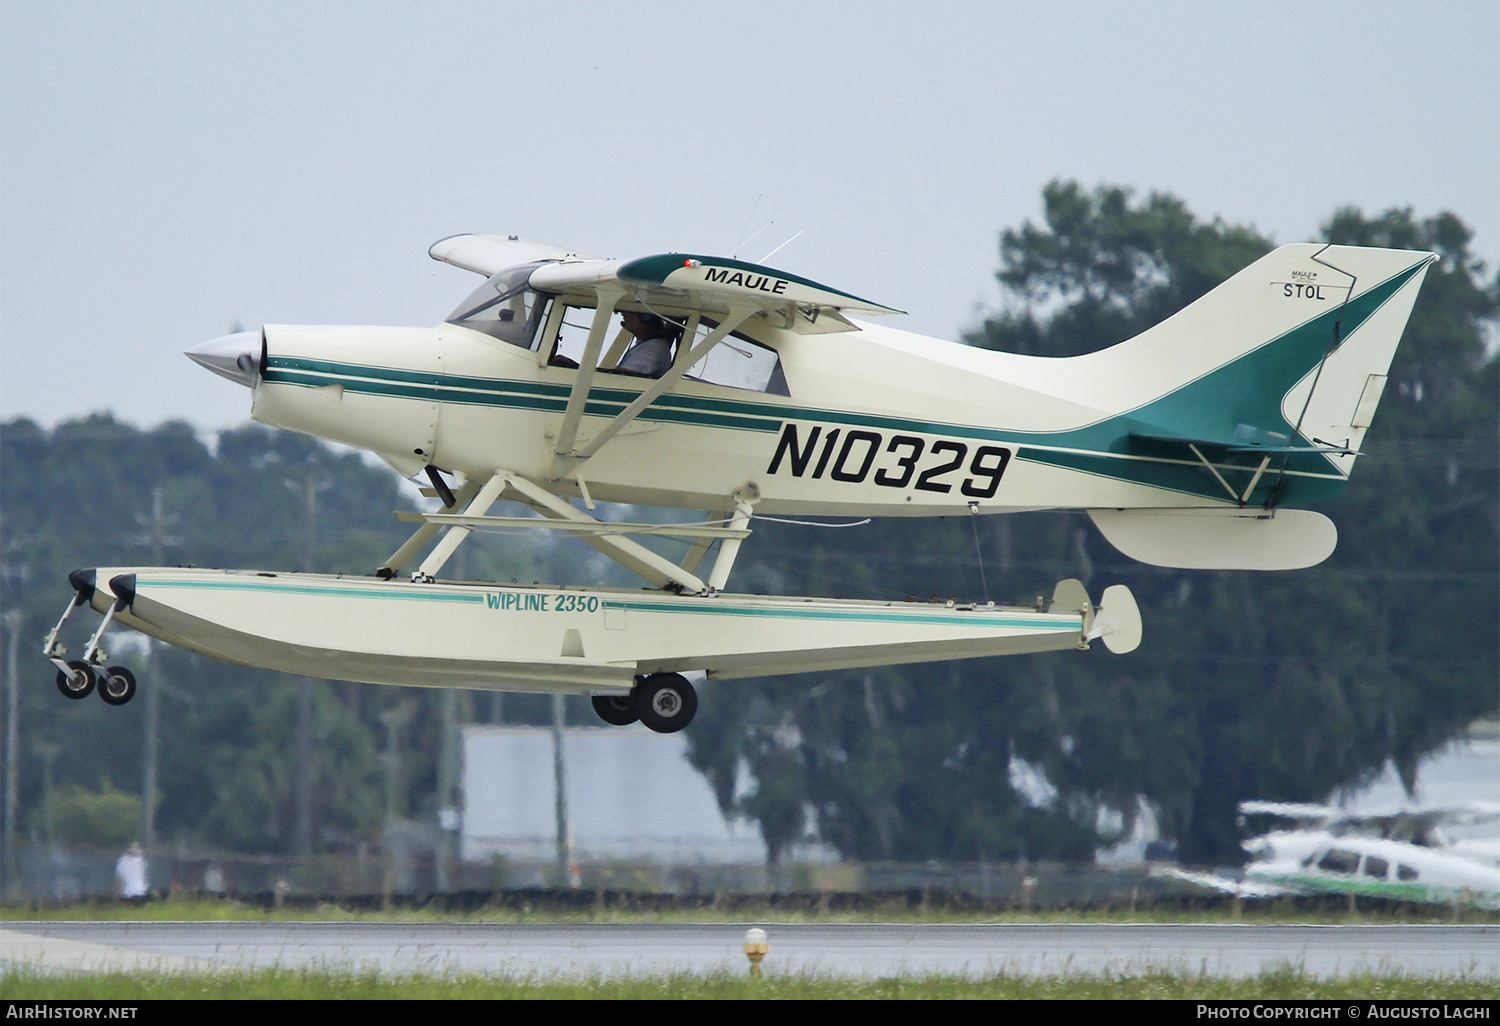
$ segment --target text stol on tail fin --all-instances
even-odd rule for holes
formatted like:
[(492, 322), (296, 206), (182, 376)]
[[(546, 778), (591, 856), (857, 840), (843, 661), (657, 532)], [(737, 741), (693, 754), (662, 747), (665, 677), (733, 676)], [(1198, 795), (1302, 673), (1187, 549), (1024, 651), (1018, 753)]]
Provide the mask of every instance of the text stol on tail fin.
[(1093, 509), (1089, 513), (1107, 539), (1130, 558), (1162, 566), (1211, 569), (1292, 569), (1321, 563), (1336, 547), (1337, 529), (1323, 514), (1285, 506), (1330, 499), (1342, 491), (1382, 393), (1390, 365), (1433, 253), (1306, 244), (1280, 247), (1161, 324), (1094, 357), (1100, 374), (1125, 378), (1139, 394), (1157, 384), (1156, 396), (1129, 409), (1117, 423), (1125, 451), (1172, 474), (1173, 501), (1158, 509)]

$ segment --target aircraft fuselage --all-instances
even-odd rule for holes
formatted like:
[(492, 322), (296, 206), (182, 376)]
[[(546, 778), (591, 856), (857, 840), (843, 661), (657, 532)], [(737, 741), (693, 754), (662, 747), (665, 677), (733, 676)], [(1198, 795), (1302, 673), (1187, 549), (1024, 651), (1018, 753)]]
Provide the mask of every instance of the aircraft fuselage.
[[(773, 339), (791, 395), (784, 396), (686, 380), (647, 408), (617, 437), (568, 478), (548, 481), (565, 494), (578, 494), (578, 476), (596, 500), (715, 510), (747, 486), (760, 494), (760, 512), (917, 516), (1046, 506), (1174, 504), (1130, 483), (1075, 473), (1026, 458), (1021, 434), (1004, 426), (1033, 397), (1003, 379), (1004, 356), (883, 329), (868, 328), (840, 335)], [(252, 415), (258, 421), (377, 451), (410, 474), (426, 464), (476, 477), (503, 467), (536, 480), (549, 480), (558, 432), (577, 369), (549, 366), (534, 354), (451, 324), (429, 329), (286, 327), (266, 327), (267, 367), (255, 388)], [(639, 378), (600, 372), (589, 392), (579, 444), (639, 395), (646, 384)], [(1079, 410), (1078, 419), (1098, 419), (1098, 411)], [(1189, 492), (1176, 501), (1205, 504)]]

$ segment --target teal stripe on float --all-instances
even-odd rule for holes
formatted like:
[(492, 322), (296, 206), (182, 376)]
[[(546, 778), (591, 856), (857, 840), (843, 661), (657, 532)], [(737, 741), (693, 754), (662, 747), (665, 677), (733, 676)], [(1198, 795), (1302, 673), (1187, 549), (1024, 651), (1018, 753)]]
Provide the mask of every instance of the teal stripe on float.
[(604, 608), (663, 613), (682, 613), (791, 619), (821, 619), (825, 620), (931, 624), (971, 627), (975, 626), (1076, 631), (1081, 627), (1081, 618), (1043, 620), (1033, 617), (999, 617), (980, 611), (969, 614), (943, 614), (892, 612), (876, 610), (842, 610), (713, 605), (679, 607), (662, 603), (605, 601)]

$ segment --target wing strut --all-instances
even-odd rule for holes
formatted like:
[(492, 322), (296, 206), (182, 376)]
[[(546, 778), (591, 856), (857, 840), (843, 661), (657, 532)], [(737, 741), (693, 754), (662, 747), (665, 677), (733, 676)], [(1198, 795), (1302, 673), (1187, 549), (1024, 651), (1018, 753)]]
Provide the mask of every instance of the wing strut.
[(567, 459), (571, 456), (606, 332), (616, 304), (625, 295), (625, 290), (617, 286), (611, 287), (601, 284), (597, 291), (598, 300), (595, 314), (583, 352), (579, 360), (580, 368), (572, 389), (554, 449), (554, 479), (561, 476), (567, 465)]
[[(586, 394), (588, 386), (583, 372), (598, 355), (592, 345), (595, 331), (603, 332), (597, 314), (590, 333), (590, 348), (581, 360), (580, 372), (554, 452), (552, 480), (575, 473), (608, 442), (633, 421), (639, 414), (664, 393), (756, 310), (755, 305), (731, 303), (728, 316), (685, 354), (681, 350), (669, 371), (654, 382), (617, 415), (580, 450), (569, 452), (577, 432), (577, 424), (573, 423), (570, 432), (568, 418), (572, 416), (573, 400), (581, 393)], [(696, 334), (696, 317), (691, 326)], [(601, 312), (604, 307), (601, 289)]]

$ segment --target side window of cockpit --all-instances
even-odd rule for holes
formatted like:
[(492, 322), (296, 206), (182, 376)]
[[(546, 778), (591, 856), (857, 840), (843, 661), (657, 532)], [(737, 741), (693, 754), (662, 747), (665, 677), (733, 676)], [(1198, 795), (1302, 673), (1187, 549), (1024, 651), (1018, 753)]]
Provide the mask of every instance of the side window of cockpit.
[(726, 386), (779, 395), (790, 395), (777, 351), (738, 334), (731, 334), (686, 373), (688, 378)]
[(1352, 852), (1336, 849), (1331, 849), (1318, 861), (1318, 867), (1329, 872), (1345, 874), (1352, 874), (1357, 870), (1359, 862), (1359, 855)]
[[(790, 394), (777, 351), (736, 332), (717, 345), (684, 374), (685, 379), (785, 396)], [(574, 306), (558, 301), (547, 316), (541, 339), (541, 346), (551, 366), (576, 367), (583, 354), (595, 313), (592, 308)], [(603, 370), (613, 369), (635, 341), (616, 315), (613, 319), (602, 343), (599, 366)], [(700, 323), (695, 338), (700, 343), (715, 324), (705, 317)], [(684, 345), (691, 349), (694, 339), (677, 341), (674, 354)], [(683, 322), (664, 314), (664, 319), (680, 329)]]
[[(542, 344), (551, 365), (572, 368), (579, 366), (579, 361), (584, 352), (595, 312), (592, 308), (580, 307), (557, 302), (548, 318)], [(618, 318), (614, 318), (610, 331), (603, 344), (605, 352), (601, 353), (601, 358), (608, 356), (608, 351), (612, 349), (611, 340), (618, 331)]]
[(1389, 866), (1388, 860), (1370, 854), (1364, 858), (1363, 872), (1365, 876), (1377, 879), (1384, 879), (1388, 876)]
[(447, 322), (482, 332), (501, 341), (526, 349), (532, 348), (539, 323), (548, 304), (543, 297), (526, 286), (535, 264), (505, 270), (490, 278), (447, 318)]

